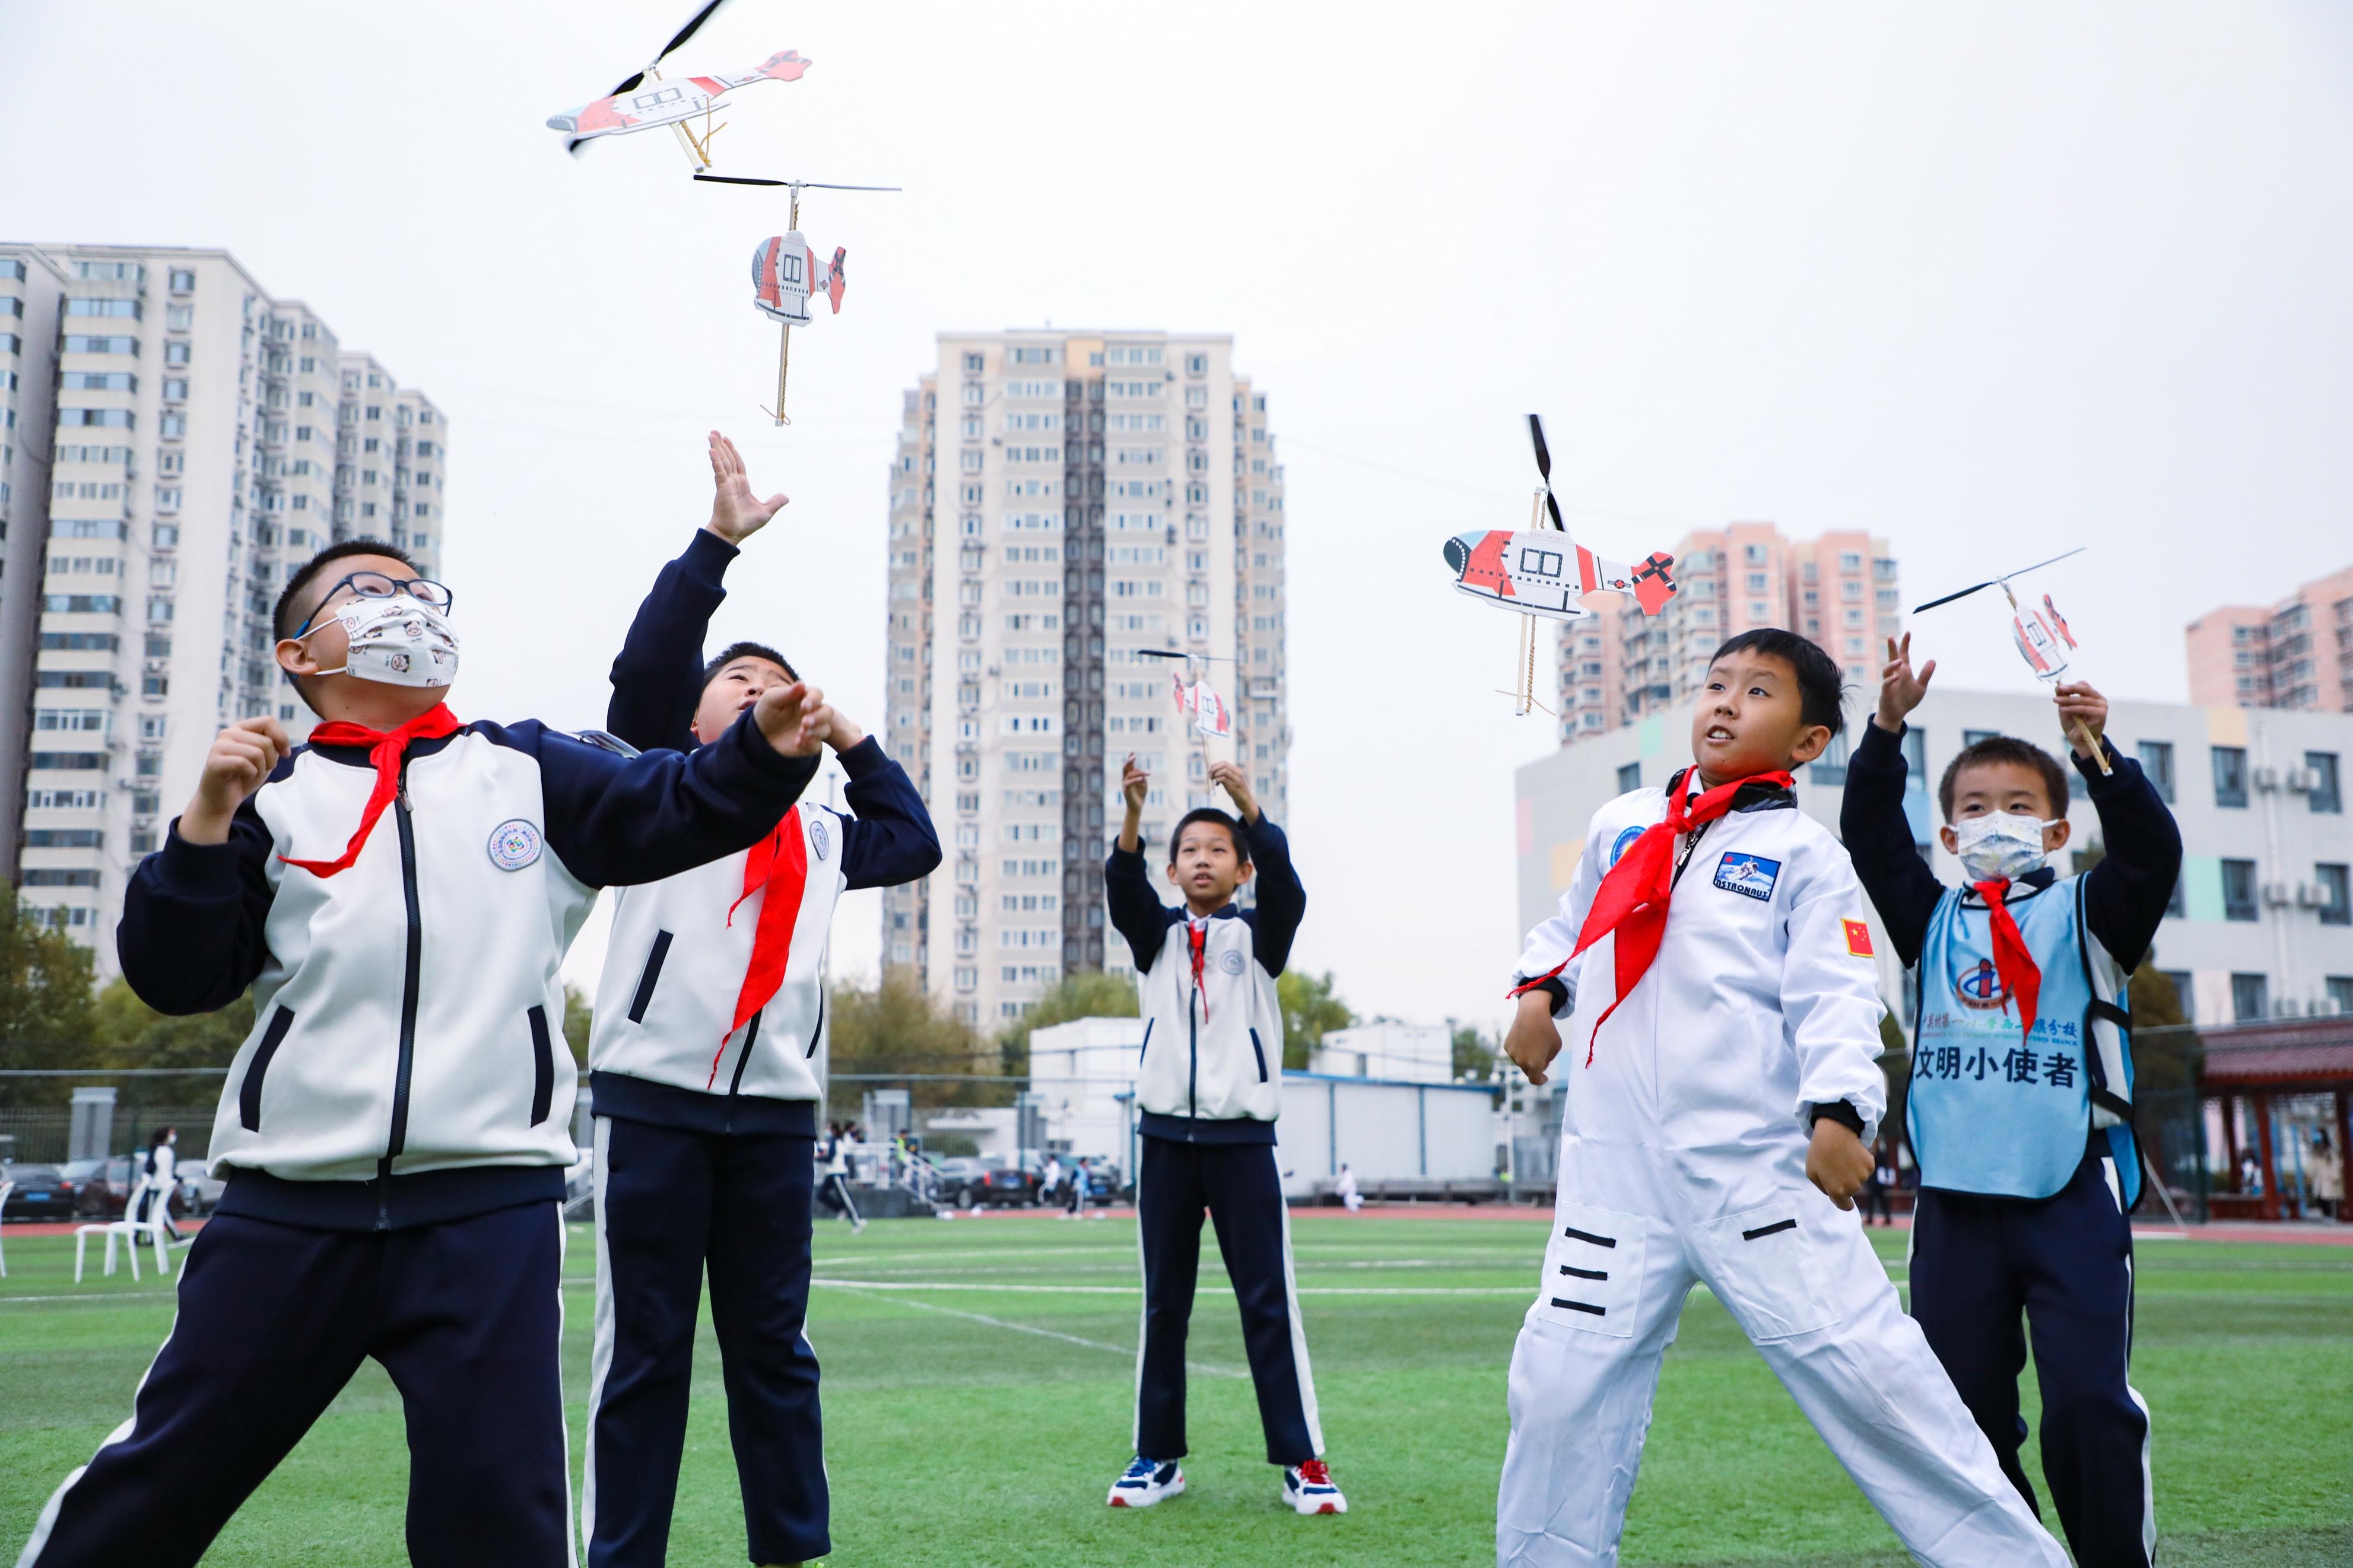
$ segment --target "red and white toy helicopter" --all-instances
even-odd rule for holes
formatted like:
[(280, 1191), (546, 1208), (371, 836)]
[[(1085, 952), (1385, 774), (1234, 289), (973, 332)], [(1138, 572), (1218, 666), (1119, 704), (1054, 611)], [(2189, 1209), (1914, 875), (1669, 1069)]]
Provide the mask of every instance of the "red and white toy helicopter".
[(1654, 552), (1635, 567), (1601, 559), (1569, 538), (1550, 486), (1550, 458), (1539, 416), (1527, 417), (1540, 478), (1529, 529), (1462, 532), (1445, 541), (1446, 563), (1456, 574), (1457, 590), (1523, 614), (1520, 657), (1521, 684), (1514, 695), (1521, 716), (1543, 705), (1535, 700), (1535, 617), (1574, 621), (1594, 613), (1579, 602), (1583, 595), (1600, 591), (1619, 592), (1634, 597), (1647, 616), (1656, 616), (1679, 590), (1672, 575), (1672, 556)]
[[(2013, 578), (2070, 558), (2085, 548), (2081, 546), (2056, 557), (1936, 599), (1915, 607), (1913, 615), (1945, 605), (1990, 587), (2000, 586), (2013, 611), (2011, 630), (2015, 647), (2038, 679), (2055, 686), (2060, 676), (2070, 667), (2071, 654), (2078, 646), (2067, 623), (2047, 593), (2040, 607), (2021, 605), (2010, 584)], [(2078, 721), (2075, 735), (2104, 774), (2111, 772), (2104, 751)]]
[[(546, 125), (567, 134), (566, 151), (575, 154), (588, 140), (670, 125), (699, 171), (711, 168), (710, 142), (723, 126), (711, 123), (711, 113), (724, 106), (724, 92), (765, 80), (797, 81), (811, 63), (792, 50), (780, 51), (750, 70), (664, 81), (658, 68), (661, 61), (690, 40), (726, 0), (708, 0), (643, 68), (624, 79), (607, 96), (547, 119)], [(699, 116), (705, 121), (700, 137), (685, 122)]]
[(778, 426), (790, 422), (785, 412), (791, 328), (812, 321), (811, 296), (820, 294), (828, 299), (833, 313), (839, 314), (846, 285), (844, 268), (846, 247), (837, 247), (829, 262), (821, 263), (797, 226), (801, 191), (810, 188), (860, 191), (897, 191), (899, 187), (844, 184), (698, 174), (693, 178), (707, 183), (788, 189), (792, 192), (788, 232), (762, 240), (754, 252), (752, 268), (755, 309), (782, 325), (776, 406), (768, 412)]

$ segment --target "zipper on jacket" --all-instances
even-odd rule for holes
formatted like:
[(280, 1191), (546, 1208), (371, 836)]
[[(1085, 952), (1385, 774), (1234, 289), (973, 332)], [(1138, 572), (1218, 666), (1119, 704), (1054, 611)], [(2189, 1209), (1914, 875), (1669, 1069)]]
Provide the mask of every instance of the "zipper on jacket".
[(391, 1159), (403, 1152), (407, 1121), (421, 973), (422, 926), (412, 807), (406, 783), (407, 761), (404, 756), (398, 772), (396, 800), (397, 829), (406, 921), (406, 941), (402, 1005), (393, 1101), (386, 1152), (380, 1168), (385, 1186), (379, 1191), (378, 1229), (389, 1228), (387, 1206)]
[(1198, 1120), (1198, 1020), (1193, 1005), (1199, 995), (1198, 989), (1188, 1000), (1188, 1034), (1187, 1141), (1191, 1141), (1194, 1129), (1192, 1123)]

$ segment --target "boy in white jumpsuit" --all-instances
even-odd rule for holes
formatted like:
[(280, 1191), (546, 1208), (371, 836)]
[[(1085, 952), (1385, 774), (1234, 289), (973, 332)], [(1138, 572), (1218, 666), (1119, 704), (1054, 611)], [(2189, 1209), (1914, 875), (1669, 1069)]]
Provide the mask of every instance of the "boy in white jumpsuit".
[(1737, 636), (1716, 651), (1694, 718), (1694, 768), (1598, 811), (1560, 913), (1530, 933), (1505, 1051), (1538, 1084), (1562, 1046), (1556, 1019), (1570, 1017), (1571, 1081), (1566, 1100), (1555, 1227), (1509, 1373), (1510, 1439), (1498, 1493), (1497, 1556), (1504, 1568), (1586, 1568), (1614, 1564), (1662, 1363), (1689, 1289), (1704, 1281), (1724, 1303), (1906, 1547), (1932, 1568), (2064, 1568), (2066, 1557), (2024, 1506), (1890, 1284), (1852, 1210), (1885, 1102), (1875, 978), (1862, 896), (1845, 852), (1825, 828), (1798, 811), (1788, 770), (1819, 755), (1840, 726), (1838, 668), (1816, 645), (1784, 630)]

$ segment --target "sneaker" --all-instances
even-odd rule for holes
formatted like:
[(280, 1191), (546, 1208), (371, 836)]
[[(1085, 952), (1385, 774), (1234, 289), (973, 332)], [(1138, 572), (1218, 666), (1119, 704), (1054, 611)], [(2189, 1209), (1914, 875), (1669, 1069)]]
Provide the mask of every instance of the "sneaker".
[(1326, 1463), (1321, 1459), (1311, 1459), (1296, 1467), (1286, 1468), (1283, 1472), (1282, 1501), (1302, 1516), (1345, 1513), (1347, 1510), (1346, 1500), (1331, 1479)]
[(1143, 1508), (1184, 1492), (1186, 1482), (1176, 1461), (1158, 1461), (1138, 1455), (1110, 1490), (1107, 1505), (1115, 1508)]

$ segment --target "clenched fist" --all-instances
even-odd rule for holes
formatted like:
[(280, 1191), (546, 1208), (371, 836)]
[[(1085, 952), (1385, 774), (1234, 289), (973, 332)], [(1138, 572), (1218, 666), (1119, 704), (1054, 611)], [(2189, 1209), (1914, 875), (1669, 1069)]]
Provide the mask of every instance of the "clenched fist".
[(237, 809), (257, 790), (291, 749), (290, 739), (276, 718), (263, 717), (241, 720), (219, 731), (208, 752), (195, 794), (178, 824), (180, 836), (185, 841), (201, 844), (225, 844)]

